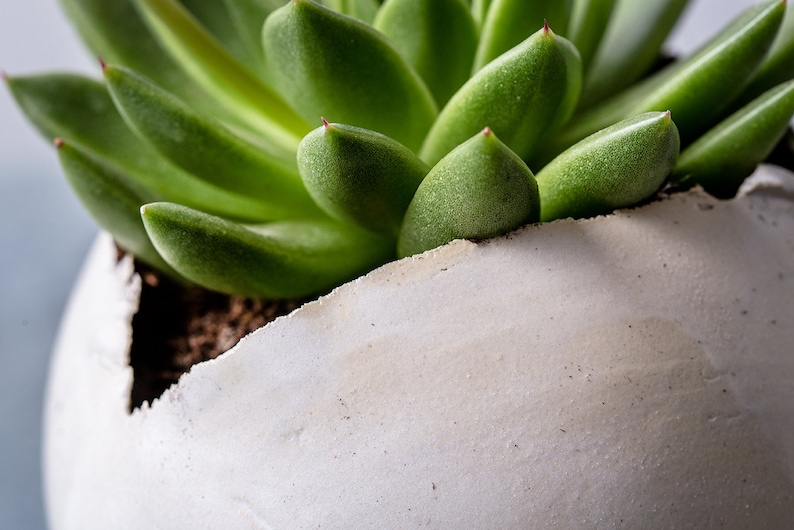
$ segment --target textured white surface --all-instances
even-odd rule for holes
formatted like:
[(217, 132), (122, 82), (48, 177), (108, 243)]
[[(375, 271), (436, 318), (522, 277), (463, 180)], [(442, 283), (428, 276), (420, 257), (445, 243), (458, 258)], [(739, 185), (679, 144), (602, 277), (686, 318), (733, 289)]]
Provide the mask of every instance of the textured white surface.
[(74, 294), (53, 365), (47, 411), (46, 465), (49, 514), (53, 528), (412, 528), (671, 527), (782, 528), (794, 519), (794, 346), (794, 175), (780, 171), (771, 185), (759, 186), (742, 199), (722, 203), (696, 191), (638, 209), (582, 222), (564, 221), (530, 227), (484, 244), (459, 241), (416, 258), (390, 264), (257, 331), (219, 359), (198, 365), (150, 408), (126, 414), (131, 371), (125, 364), (135, 294), (128, 263), (114, 269), (114, 255), (106, 240), (99, 241)]

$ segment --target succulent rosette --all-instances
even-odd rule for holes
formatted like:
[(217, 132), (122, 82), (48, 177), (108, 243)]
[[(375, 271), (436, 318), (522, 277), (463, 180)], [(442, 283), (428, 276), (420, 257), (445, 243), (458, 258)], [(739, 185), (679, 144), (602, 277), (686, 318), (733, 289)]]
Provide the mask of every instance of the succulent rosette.
[(422, 252), (458, 238), (481, 239), (503, 234), (528, 223), (603, 214), (645, 201), (667, 183), (683, 188), (698, 184), (718, 195), (729, 196), (782, 139), (794, 112), (794, 23), (784, 0), (765, 1), (748, 9), (694, 54), (658, 67), (661, 46), (687, 4), (687, 0), (324, 0), (181, 0), (61, 0), (89, 48), (101, 58), (101, 81), (67, 73), (7, 78), (11, 90), (28, 117), (45, 136), (54, 139), (65, 174), (86, 208), (125, 250), (174, 277), (218, 291), (267, 298), (301, 297), (323, 292), (395, 258)]

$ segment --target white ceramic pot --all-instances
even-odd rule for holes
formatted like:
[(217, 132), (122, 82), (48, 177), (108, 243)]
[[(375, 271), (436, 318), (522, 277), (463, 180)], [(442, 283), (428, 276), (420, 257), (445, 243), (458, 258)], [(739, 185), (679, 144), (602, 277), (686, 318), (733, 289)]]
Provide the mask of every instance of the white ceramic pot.
[(53, 529), (258, 528), (687, 528), (788, 528), (794, 520), (794, 175), (767, 167), (735, 201), (721, 202), (697, 191), (635, 209), (581, 222), (567, 220), (523, 229), (481, 244), (459, 241), (417, 257), (391, 263), (252, 333), (219, 359), (197, 365), (151, 407), (127, 413), (132, 372), (128, 365), (131, 315), (135, 312), (139, 281), (127, 260), (118, 265), (108, 238), (98, 240), (73, 295), (53, 361), (46, 412), (46, 499)]

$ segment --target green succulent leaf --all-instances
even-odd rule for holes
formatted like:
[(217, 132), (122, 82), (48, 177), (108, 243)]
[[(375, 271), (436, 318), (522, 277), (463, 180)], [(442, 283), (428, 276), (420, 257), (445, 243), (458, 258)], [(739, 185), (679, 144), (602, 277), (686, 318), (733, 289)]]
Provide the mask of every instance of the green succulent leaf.
[(472, 17), (479, 33), (486, 18), (488, 10), (491, 4), (491, 0), (471, 0), (470, 11), (471, 9)]
[(356, 224), (365, 229), (397, 237), (405, 212), (418, 187), (430, 168), (419, 159), (406, 147), (392, 139), (375, 132), (341, 124), (326, 123), (302, 139), (298, 152), (298, 163), (305, 186), (318, 205), (331, 216), (339, 220)]
[(683, 141), (688, 144), (719, 118), (730, 103), (740, 92), (762, 61), (777, 32), (785, 10), (785, 0), (773, 0), (748, 9), (694, 55), (681, 62), (671, 65), (630, 90), (574, 119), (555, 141), (549, 151), (559, 151), (590, 134), (618, 121), (644, 112), (669, 110), (673, 113)]
[(125, 175), (123, 171), (78, 145), (58, 139), (56, 143), (59, 159), (68, 181), (81, 203), (97, 222), (114, 237), (119, 246), (135, 255), (143, 261), (162, 270), (173, 273), (153, 247), (145, 231), (139, 215), (139, 209), (142, 204), (160, 199), (157, 195), (139, 186)]
[(82, 38), (91, 50), (106, 61), (124, 65), (140, 72), (198, 108), (217, 110), (217, 104), (195, 85), (180, 67), (165, 54), (160, 46), (154, 39), (139, 15), (134, 5), (134, 0), (60, 0), (61, 4)]
[(611, 15), (607, 28), (585, 77), (580, 106), (586, 108), (615, 94), (646, 74), (658, 58), (663, 44), (688, 4), (690, 0), (618, 0)]
[(757, 165), (767, 158), (783, 136), (794, 113), (794, 79), (773, 88), (716, 126), (682, 152), (674, 172), (672, 180), (689, 185), (699, 184), (715, 196), (726, 197), (733, 196), (743, 180), (753, 172)]
[[(68, 138), (106, 155), (114, 149), (120, 149), (123, 157), (129, 150), (134, 150), (136, 141), (119, 116), (103, 84), (93, 79), (74, 74), (37, 74), (28, 76), (10, 77), (5, 78), (10, 90), (17, 103), (28, 119), (46, 139), (51, 141), (58, 137)], [(133, 145), (126, 143), (131, 137)], [(129, 155), (135, 157), (138, 153)]]
[(605, 32), (611, 17), (616, 0), (573, 0), (570, 22), (567, 37), (575, 46), (580, 53), (584, 73), (586, 74)]
[[(233, 19), (230, 12), (227, 8), (228, 4), (234, 4), (238, 2), (222, 0), (209, 1), (205, 0), (177, 0), (198, 22), (204, 28), (216, 39), (221, 46), (240, 62), (250, 69), (254, 73), (259, 74), (263, 72), (263, 53), (260, 46), (256, 45), (252, 46), (242, 36), (239, 28)], [(260, 28), (264, 21), (264, 17), (260, 21)]]
[(176, 0), (134, 0), (154, 34), (162, 45), (186, 71), (197, 84), (214, 96), (217, 101), (236, 116), (238, 120), (248, 125), (271, 141), (288, 149), (295, 150), (300, 139), (309, 129), (308, 125), (272, 90), (221, 46), (215, 38)]
[(669, 112), (650, 112), (622, 121), (594, 134), (578, 143), (558, 156), (536, 175), (541, 201), (541, 220), (545, 222), (567, 217), (582, 218), (609, 213), (618, 208), (631, 206), (651, 196), (660, 186), (673, 169), (679, 153), (679, 134)]
[(321, 215), (301, 183), (294, 157), (285, 152), (268, 152), (240, 137), (212, 118), (200, 115), (176, 98), (129, 69), (108, 65), (103, 70), (109, 91), (122, 115), (133, 130), (172, 162), (204, 181), (227, 190), (255, 198), (270, 209), (269, 219), (282, 219)]
[[(271, 12), (283, 6), (285, 0), (222, 0), (229, 14), (229, 18), (236, 29), (236, 33), (239, 40), (245, 43), (251, 54), (257, 58), (259, 65), (259, 70), (254, 70), (256, 74), (260, 73), (267, 83), (272, 86), (272, 82), (265, 66), (266, 61), (261, 44), (261, 33), (264, 22)], [(198, 2), (213, 3), (205, 0), (193, 0)]]
[[(457, 238), (481, 239), (502, 234), (529, 222), (599, 215), (649, 199), (670, 174), (679, 187), (701, 184), (711, 193), (728, 197), (764, 159), (788, 164), (787, 140), (780, 141), (794, 114), (794, 17), (785, 0), (767, 0), (747, 10), (693, 56), (648, 75), (660, 62), (660, 49), (689, 0), (60, 0), (86, 42), (101, 59), (105, 82), (66, 74), (5, 78), (20, 107), (46, 138), (57, 138), (58, 155), (68, 179), (86, 208), (128, 251), (179, 279), (228, 293), (267, 298), (294, 298), (320, 293), (392, 259), (425, 251)], [(337, 123), (310, 128), (323, 115)], [(542, 168), (535, 179), (529, 167)]]
[(328, 7), (338, 12), (358, 19), (367, 23), (372, 23), (376, 16), (380, 5), (377, 0), (322, 0), (322, 3)]
[(537, 185), (531, 171), (521, 159), (496, 137), (488, 128), (458, 147), (441, 160), (422, 181), (406, 212), (398, 243), (398, 255), (402, 257), (420, 253), (459, 238), (483, 239), (503, 234), (521, 226), (539, 220), (540, 207)]
[(243, 220), (255, 221), (268, 219), (271, 214), (268, 205), (244, 195), (236, 194), (206, 183), (173, 165), (131, 132), (117, 111), (104, 85), (95, 80), (72, 74), (48, 74), (7, 78), (12, 93), (28, 118), (47, 139), (68, 138), (71, 144), (78, 144), (109, 161), (142, 187), (167, 199), (220, 215)]
[(520, 43), (530, 36), (534, 28), (543, 26), (546, 20), (561, 36), (567, 34), (571, 8), (571, 0), (492, 0), (488, 8), (486, 17), (482, 25), (479, 42), (474, 59), (473, 72), (477, 72), (491, 61)]
[(175, 204), (163, 202), (145, 205), (141, 210), (144, 225), (154, 245), (167, 262), (187, 278), (207, 288), (227, 293), (264, 298), (296, 298), (324, 292), (393, 258), (393, 242), (356, 229), (327, 220), (284, 221), (255, 226), (245, 226)]
[(431, 91), (437, 103), (441, 106), (468, 80), (477, 43), (477, 31), (469, 9), (464, 0), (389, 0), (384, 3), (374, 22), (374, 27), (388, 38), (411, 66), (418, 72)]
[(342, 15), (309, 0), (293, 0), (270, 16), (265, 23), (263, 41), (271, 68), (275, 74), (280, 91), (309, 123), (323, 115), (337, 121), (380, 132), (416, 151), (438, 112), (430, 91), (416, 72), (406, 64), (397, 51), (372, 27), (352, 18)]
[(777, 35), (764, 61), (752, 79), (750, 83), (741, 94), (736, 109), (748, 103), (766, 91), (784, 82), (794, 78), (794, 9), (789, 4)]
[(774, 0), (749, 9), (712, 42), (678, 67), (673, 76), (665, 80), (636, 106), (632, 112), (668, 109), (676, 115), (676, 123), (683, 138), (689, 141), (705, 130), (741, 91), (763, 60), (776, 35), (785, 12), (786, 0)]
[(524, 158), (530, 157), (539, 141), (568, 119), (575, 107), (581, 85), (581, 66), (578, 53), (570, 42), (555, 35), (546, 25), (519, 45), (490, 63), (476, 74), (458, 91), (444, 108), (429, 133), (419, 156), (432, 165), (461, 143), (488, 126), (514, 151)]

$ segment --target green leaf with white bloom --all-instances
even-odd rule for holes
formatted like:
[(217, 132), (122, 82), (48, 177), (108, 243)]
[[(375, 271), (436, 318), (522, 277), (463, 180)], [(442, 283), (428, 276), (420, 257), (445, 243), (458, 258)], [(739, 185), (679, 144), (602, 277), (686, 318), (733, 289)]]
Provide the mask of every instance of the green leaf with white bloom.
[(129, 69), (108, 65), (103, 69), (109, 91), (122, 115), (132, 129), (169, 160), (202, 180), (221, 188), (257, 199), (270, 210), (269, 220), (322, 215), (302, 185), (294, 158), (288, 159), (288, 153), (269, 153), (240, 137), (212, 118), (198, 114), (179, 100)]
[(585, 77), (580, 107), (587, 108), (596, 103), (612, 96), (646, 74), (658, 58), (663, 44), (688, 4), (690, 0), (618, 0), (610, 17), (607, 28)]
[(356, 224), (366, 229), (396, 237), (399, 232), (406, 209), (418, 187), (430, 168), (419, 159), (406, 147), (392, 139), (375, 132), (347, 125), (326, 123), (306, 136), (301, 142), (298, 152), (298, 166), (306, 187), (318, 205), (331, 216), (339, 220)]
[(581, 218), (610, 213), (617, 208), (628, 207), (648, 198), (658, 189), (674, 167), (679, 153), (679, 134), (669, 112), (650, 112), (619, 122), (583, 140), (561, 154), (547, 165), (536, 176), (541, 200), (541, 220), (545, 222), (568, 217)]
[(68, 181), (77, 196), (85, 208), (100, 225), (112, 235), (120, 247), (132, 253), (145, 262), (164, 271), (171, 270), (153, 247), (145, 231), (139, 215), (139, 209), (142, 204), (160, 199), (157, 195), (139, 185), (125, 175), (123, 171), (78, 145), (59, 139), (56, 143), (59, 159)]
[(554, 34), (547, 26), (532, 35), (519, 45), (490, 63), (476, 74), (458, 91), (444, 108), (428, 134), (419, 156), (431, 165), (486, 126), (490, 127), (504, 143), (523, 158), (529, 157), (541, 139), (567, 120), (574, 110), (581, 86), (581, 66), (578, 54), (570, 42)]
[(558, 151), (597, 131), (622, 119), (645, 112), (671, 110), (683, 140), (688, 143), (707, 129), (710, 123), (718, 119), (730, 103), (741, 91), (763, 60), (777, 32), (785, 10), (785, 0), (774, 0), (749, 8), (694, 55), (679, 63), (674, 63), (630, 90), (575, 118), (554, 141), (549, 151)]
[(787, 10), (775, 40), (764, 61), (738, 99), (739, 103), (736, 108), (751, 101), (766, 91), (784, 82), (794, 78), (794, 9), (787, 3)]
[(268, 206), (245, 195), (235, 194), (204, 182), (168, 162), (156, 151), (140, 140), (127, 126), (117, 111), (104, 85), (95, 80), (72, 74), (51, 74), (8, 78), (8, 84), (16, 100), (29, 119), (47, 139), (52, 140), (57, 137), (68, 138), (72, 144), (78, 144), (111, 162), (139, 185), (171, 201), (175, 201), (219, 215), (255, 221), (268, 219), (270, 214)]
[(580, 54), (585, 75), (588, 70), (599, 44), (603, 37), (611, 17), (616, 0), (573, 0), (573, 3), (567, 37), (576, 47)]
[(270, 141), (287, 149), (295, 150), (300, 139), (310, 128), (284, 101), (281, 97), (224, 49), (210, 33), (197, 22), (185, 8), (175, 0), (135, 0), (136, 5), (160, 43), (185, 70), (199, 86), (214, 96), (217, 101), (236, 116), (239, 121), (246, 124)]
[(171, 203), (154, 203), (142, 207), (141, 213), (146, 230), (155, 247), (165, 260), (185, 277), (207, 288), (227, 293), (264, 298), (296, 298), (324, 292), (393, 258), (393, 241), (331, 221), (284, 221), (254, 226), (246, 226)]
[(387, 0), (378, 13), (373, 25), (378, 30), (385, 34), (412, 67), (418, 72), (433, 94), (439, 106), (443, 106), (449, 99), (469, 78), (477, 42), (477, 31), (469, 9), (464, 0)]
[(675, 169), (672, 179), (687, 186), (699, 184), (712, 194), (722, 197), (732, 197), (741, 184), (772, 151), (783, 136), (794, 113), (794, 79), (773, 88), (716, 126), (682, 152)]
[(376, 16), (380, 5), (377, 0), (321, 0), (324, 5), (338, 12), (355, 18), (367, 23), (372, 23)]
[(540, 209), (537, 183), (527, 165), (489, 130), (485, 129), (458, 147), (441, 160), (422, 181), (406, 212), (398, 243), (398, 255), (402, 257), (420, 253), (458, 238), (483, 239), (500, 235), (539, 219)]
[(419, 76), (381, 34), (365, 23), (340, 14), (309, 0), (293, 0), (270, 16), (264, 25), (263, 40), (270, 67), (276, 77), (280, 91), (307, 121), (311, 122), (323, 116), (336, 121), (380, 132), (416, 151), (436, 116), (437, 108), (431, 93)]
[(488, 8), (487, 14), (482, 26), (479, 43), (475, 55), (473, 72), (477, 72), (491, 61), (520, 43), (530, 36), (535, 28), (543, 26), (545, 21), (561, 35), (566, 35), (571, 11), (571, 0), (492, 0)]

